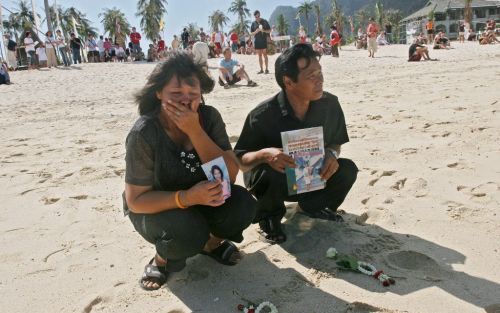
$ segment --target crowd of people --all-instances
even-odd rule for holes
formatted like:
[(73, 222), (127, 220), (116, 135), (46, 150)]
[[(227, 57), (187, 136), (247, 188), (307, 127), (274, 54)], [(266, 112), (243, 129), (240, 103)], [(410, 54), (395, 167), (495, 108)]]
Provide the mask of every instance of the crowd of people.
[[(258, 74), (269, 74), (267, 53), (280, 52), (296, 43), (310, 43), (314, 51), (320, 55), (329, 55), (339, 58), (339, 51), (343, 41), (343, 37), (336, 24), (330, 27), (330, 34), (319, 34), (313, 41), (309, 38), (303, 26), (300, 26), (296, 37), (286, 36), (289, 42), (285, 45), (274, 25), (270, 26), (268, 21), (260, 17), (260, 11), (254, 11), (254, 19), (248, 32), (239, 33), (236, 29), (226, 33), (217, 30), (206, 34), (202, 27), (194, 37), (185, 27), (180, 36), (174, 35), (169, 45), (159, 36), (150, 43), (145, 54), (141, 47), (142, 36), (133, 26), (128, 40), (124, 36), (106, 37), (101, 35), (98, 39), (89, 33), (84, 41), (74, 33), (69, 33), (69, 40), (57, 29), (55, 36), (50, 30), (44, 34), (45, 42), (34, 41), (31, 31), (25, 33), (22, 40), (25, 56), (20, 58), (20, 50), (17, 42), (11, 39), (9, 34), (4, 34), (7, 50), (7, 60), (3, 62), (2, 78), (4, 82), (9, 70), (16, 70), (21, 64), (30, 69), (58, 67), (59, 64), (66, 67), (84, 62), (121, 62), (140, 61), (155, 62), (164, 60), (173, 53), (180, 50), (188, 50), (208, 70), (207, 58), (224, 58), (228, 50), (232, 53), (249, 55), (254, 54), (258, 55), (260, 69)], [(370, 18), (366, 29), (359, 27), (354, 42), (355, 48), (368, 50), (368, 57), (374, 58), (379, 46), (392, 45), (392, 25), (388, 21), (382, 28), (375, 22), (374, 18)], [(426, 34), (420, 32), (409, 48), (409, 61), (430, 60), (429, 49), (426, 45), (431, 45), (433, 49), (451, 49), (451, 41), (443, 31), (435, 32), (433, 20), (429, 20), (425, 25)], [(496, 36), (496, 24), (494, 20), (488, 20), (484, 31), (476, 34), (467, 22), (461, 21), (458, 26), (458, 41), (476, 40), (482, 45), (500, 42)], [(249, 80), (248, 75), (236, 75), (229, 80), (221, 79), (225, 88), (232, 85), (234, 79), (240, 78)], [(354, 31), (353, 23), (350, 30)]]

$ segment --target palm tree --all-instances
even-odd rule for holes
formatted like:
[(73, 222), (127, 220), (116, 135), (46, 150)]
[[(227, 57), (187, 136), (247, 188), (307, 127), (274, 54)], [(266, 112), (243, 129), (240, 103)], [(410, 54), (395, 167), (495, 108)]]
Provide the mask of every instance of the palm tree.
[(398, 43), (400, 38), (400, 23), (403, 18), (403, 11), (399, 10), (390, 9), (385, 12), (386, 19), (389, 23), (393, 25), (394, 29), (393, 31), (394, 37), (394, 42)]
[(245, 18), (250, 16), (250, 11), (247, 7), (247, 4), (245, 0), (233, 0), (230, 7), (229, 6), (228, 12), (230, 12), (238, 15), (238, 17), (239, 23), (234, 25), (233, 27), (238, 30), (238, 33), (245, 33), (248, 28), (249, 21)]
[(316, 16), (316, 30), (315, 32), (317, 36), (320, 36), (322, 34), (322, 30), (320, 16), (320, 8), (318, 4), (315, 4), (314, 7), (315, 12)]
[(370, 13), (368, 10), (364, 9), (361, 9), (356, 12), (355, 16), (358, 22), (359, 22), (359, 26), (364, 29), (364, 28), (369, 17)]
[(10, 27), (14, 33), (16, 41), (23, 40), (26, 31), (31, 31), (32, 35), (34, 41), (40, 41), (37, 35), (33, 30), (33, 27), (35, 23), (35, 19), (32, 11), (29, 4), (24, 0), (20, 0), (18, 4), (17, 12), (9, 14), (8, 23)]
[[(69, 7), (68, 9), (64, 10), (63, 14), (64, 15), (60, 16), (61, 20), (65, 20), (66, 24), (69, 28), (69, 32), (72, 32), (74, 27), (82, 38), (85, 39), (87, 38), (87, 35), (92, 34), (93, 36), (97, 36), (97, 29), (91, 26), (91, 21), (86, 18), (86, 14), (82, 13), (77, 9), (73, 7)], [(73, 20), (76, 23), (73, 26)]]
[(209, 17), (209, 24), (212, 30), (216, 32), (220, 31), (219, 30), (219, 26), (221, 31), (223, 30), (223, 26), (227, 24), (228, 23), (230, 19), (221, 11), (219, 10), (215, 10)]
[(313, 10), (313, 7), (310, 1), (305, 1), (301, 3), (301, 4), (298, 8), (297, 16), (298, 16), (300, 20), (300, 15), (304, 15), (306, 21), (306, 25), (305, 29), (307, 35), (308, 34), (309, 18), (309, 12)]
[(464, 17), (465, 22), (469, 24), (470, 25), (472, 25), (472, 20), (473, 16), (471, 2), (472, 4), (472, 0), (465, 0)]
[(246, 20), (245, 18), (242, 25), (240, 21), (239, 22), (231, 26), (231, 29), (235, 30), (238, 34), (246, 33), (250, 27), (250, 20)]
[(200, 32), (200, 30), (197, 24), (195, 23), (188, 23), (188, 25), (184, 27), (186, 27), (191, 38), (196, 40), (199, 36)]
[(277, 18), (277, 31), (278, 31), (280, 36), (286, 35), (288, 32), (289, 28), (289, 24), (286, 20), (283, 14), (280, 14)]
[(128, 35), (130, 34), (130, 29), (131, 27), (123, 12), (119, 9), (115, 7), (111, 9), (105, 8), (103, 12), (99, 13), (98, 17), (101, 18), (101, 23), (103, 24), (105, 33), (108, 33), (111, 38), (115, 38), (118, 33)]
[(44, 0), (45, 11), (46, 17), (47, 26), (47, 30), (53, 32), (53, 26), (51, 17), (50, 12), (50, 7), (49, 2), (48, 0)]
[(344, 20), (344, 16), (342, 10), (340, 6), (337, 2), (337, 0), (333, 0), (332, 3), (332, 15), (334, 19), (338, 32), (341, 34), (343, 33)]
[(140, 25), (145, 34), (146, 38), (152, 40), (158, 38), (159, 33), (161, 28), (160, 24), (164, 15), (168, 12), (166, 10), (167, 0), (139, 0), (137, 4), (137, 11), (136, 16), (141, 17)]
[(380, 27), (382, 27), (384, 18), (384, 12), (383, 5), (380, 0), (377, 0), (376, 4), (375, 5), (376, 12), (377, 16), (377, 21)]

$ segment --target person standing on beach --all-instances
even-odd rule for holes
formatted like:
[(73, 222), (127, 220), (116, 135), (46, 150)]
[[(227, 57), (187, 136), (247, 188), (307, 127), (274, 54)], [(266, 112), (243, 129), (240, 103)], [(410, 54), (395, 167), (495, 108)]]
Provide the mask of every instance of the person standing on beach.
[(67, 53), (67, 49), (64, 36), (62, 36), (62, 34), (60, 30), (57, 30), (56, 33), (56, 39), (58, 50), (60, 54), (63, 61), (64, 66), (66, 66), (66, 67), (71, 65), (71, 62), (69, 58)]
[(377, 51), (377, 42), (376, 40), (379, 29), (373, 17), (369, 18), (369, 23), (367, 28), (368, 44), (369, 57), (374, 58), (374, 55)]
[(11, 39), (9, 34), (5, 34), (4, 36), (7, 42), (7, 61), (8, 67), (14, 70), (16, 70), (18, 66), (17, 61), (16, 53), (17, 47), (17, 43), (13, 40)]
[[(271, 32), (271, 28), (267, 20), (260, 17), (260, 13), (257, 9), (254, 13), (255, 20), (251, 26), (251, 34), (254, 38), (254, 48), (258, 55), (260, 68), (259, 74), (263, 73), (268, 74), (269, 72), (268, 67), (267, 44), (268, 37)], [(263, 62), (265, 65), (265, 72), (263, 69)]]
[(74, 64), (82, 63), (81, 52), (82, 47), (82, 43), (81, 39), (76, 37), (74, 33), (70, 33), (70, 47), (72, 51), (72, 55)]
[(99, 62), (103, 62), (104, 58), (104, 37), (101, 35), (98, 40), (97, 43), (99, 54)]
[[(343, 221), (336, 211), (343, 202), (357, 178), (358, 169), (353, 161), (345, 158), (340, 158), (341, 146), (349, 141), (344, 115), (337, 97), (323, 90), (323, 72), (318, 59), (319, 55), (315, 52), (310, 44), (299, 43), (284, 51), (277, 59), (275, 65), (275, 78), (282, 91), (260, 104), (248, 114), (240, 136), (234, 150), (240, 162), (240, 168), (244, 173), (244, 183), (257, 199), (257, 215), (253, 222), (259, 224), (263, 240), (270, 243), (281, 243), (286, 241), (286, 236), (281, 227), (281, 221), (286, 211), (284, 201), (299, 202), (300, 213), (313, 218), (337, 221)], [(286, 131), (323, 126), (325, 157), (320, 174), (326, 185), (324, 189), (291, 196), (288, 192), (285, 168), (296, 168), (294, 158), (284, 153), (280, 133)]]
[(426, 22), (427, 37), (428, 41), (427, 39), (428, 44), (432, 44), (433, 42), (434, 27), (433, 20), (428, 20), (427, 24)]
[(89, 63), (94, 63), (98, 62), (99, 58), (99, 50), (98, 45), (93, 35), (92, 34), (88, 34), (88, 38), (86, 43), (88, 48), (88, 54), (87, 56)]
[(24, 42), (26, 54), (27, 54), (28, 68), (32, 69), (36, 68), (36, 59), (35, 44), (31, 36), (31, 32), (27, 31), (25, 34)]
[(335, 25), (333, 25), (330, 27), (331, 31), (330, 37), (331, 53), (332, 57), (339, 57), (339, 49), (338, 49), (341, 39), (339, 34)]
[(174, 52), (178, 50), (179, 46), (179, 41), (176, 34), (175, 36), (174, 34), (171, 44), (172, 49)]
[(52, 66), (56, 67), (58, 66), (57, 62), (56, 51), (57, 44), (56, 40), (53, 35), (52, 31), (47, 31), (45, 35), (46, 36), (45, 47), (46, 45), (47, 63), (48, 68), (51, 68)]
[(38, 58), (39, 66), (41, 68), (43, 68), (47, 66), (47, 62), (48, 58), (47, 57), (45, 45), (42, 43), (40, 43), (36, 49), (36, 54)]
[(391, 44), (392, 44), (392, 26), (391, 22), (387, 22), (385, 25), (385, 37), (388, 43)]
[(187, 29), (188, 28), (184, 28), (182, 33), (181, 35), (181, 39), (183, 47), (183, 49), (187, 49), (189, 45), (189, 41), (190, 35)]
[(130, 39), (132, 43), (132, 49), (131, 53), (137, 58), (138, 58), (138, 55), (141, 51), (140, 43), (141, 37), (140, 33), (136, 31), (136, 27), (132, 27), (132, 31), (130, 35)]

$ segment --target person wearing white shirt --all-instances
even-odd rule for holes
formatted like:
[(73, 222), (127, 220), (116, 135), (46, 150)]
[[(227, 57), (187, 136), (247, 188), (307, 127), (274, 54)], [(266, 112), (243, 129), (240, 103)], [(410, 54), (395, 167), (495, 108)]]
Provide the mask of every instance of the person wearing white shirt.
[(90, 33), (86, 43), (88, 49), (88, 53), (87, 58), (88, 56), (88, 61), (93, 63), (94, 62), (98, 62), (99, 58), (99, 53), (97, 43), (93, 35), (91, 34)]
[(101, 34), (97, 43), (98, 48), (99, 52), (99, 60), (101, 63), (104, 59), (105, 53), (103, 37)]
[(205, 42), (199, 41), (194, 44), (192, 48), (193, 58), (195, 63), (201, 65), (205, 70), (208, 74), (208, 58), (210, 53), (210, 49), (207, 43)]
[(52, 33), (52, 31), (49, 31), (45, 34), (46, 38), (45, 45), (46, 49), (47, 59), (47, 65), (49, 69), (53, 66), (57, 67), (57, 59), (55, 50), (57, 45), (57, 43)]
[(37, 49), (36, 48), (36, 53), (38, 57), (38, 60), (40, 67), (45, 67), (47, 63), (47, 56), (45, 46), (42, 44), (41, 43)]
[(35, 48), (35, 44), (31, 36), (31, 32), (27, 31), (25, 34), (24, 43), (27, 56), (27, 58), (29, 69), (34, 69), (36, 66)]
[(70, 60), (67, 54), (67, 49), (64, 36), (62, 34), (60, 30), (57, 30), (56, 33), (56, 40), (58, 49), (63, 61), (65, 67), (66, 66), (70, 66), (71, 64)]

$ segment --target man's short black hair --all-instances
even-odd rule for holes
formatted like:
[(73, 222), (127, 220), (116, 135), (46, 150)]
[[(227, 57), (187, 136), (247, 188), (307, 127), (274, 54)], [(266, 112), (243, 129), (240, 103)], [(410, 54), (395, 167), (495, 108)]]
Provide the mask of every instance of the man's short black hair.
[(260, 15), (260, 11), (259, 10), (255, 10), (254, 13), (254, 18), (256, 15)]
[(312, 46), (309, 44), (301, 43), (293, 46), (284, 51), (277, 59), (275, 63), (275, 77), (278, 84), (285, 91), (284, 76), (289, 77), (293, 82), (297, 82), (300, 71), (298, 64), (298, 60), (302, 58), (307, 59), (306, 69), (310, 64), (311, 60), (319, 58), (319, 53), (313, 50)]

